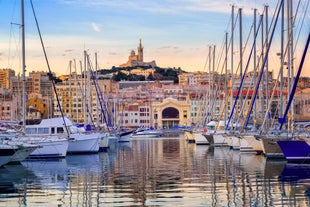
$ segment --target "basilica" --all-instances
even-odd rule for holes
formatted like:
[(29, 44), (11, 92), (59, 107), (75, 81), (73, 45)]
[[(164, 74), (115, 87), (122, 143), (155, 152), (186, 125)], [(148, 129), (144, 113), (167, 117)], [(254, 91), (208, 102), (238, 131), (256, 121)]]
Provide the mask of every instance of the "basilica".
[(154, 60), (150, 62), (144, 62), (143, 59), (143, 52), (142, 41), (140, 38), (139, 46), (137, 48), (137, 53), (139, 54), (136, 54), (134, 50), (132, 50), (128, 59), (127, 63), (121, 64), (120, 67), (129, 67), (146, 66), (151, 66), (152, 68), (156, 67), (156, 62)]

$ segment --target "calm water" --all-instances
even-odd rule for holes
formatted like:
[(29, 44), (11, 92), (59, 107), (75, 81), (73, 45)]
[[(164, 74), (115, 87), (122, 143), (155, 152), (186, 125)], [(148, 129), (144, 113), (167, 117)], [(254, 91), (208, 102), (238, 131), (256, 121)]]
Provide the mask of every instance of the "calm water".
[(108, 152), (89, 155), (71, 155), (62, 160), (40, 161), (27, 161), (17, 165), (10, 165), (0, 168), (0, 206), (86, 206), (309, 206), (310, 190), (310, 165), (302, 167), (288, 164), (284, 161), (270, 161), (261, 156), (241, 154), (227, 148), (211, 148), (207, 146), (197, 146), (193, 144), (187, 144), (183, 137), (177, 138), (145, 139), (133, 140), (129, 143), (120, 144)]

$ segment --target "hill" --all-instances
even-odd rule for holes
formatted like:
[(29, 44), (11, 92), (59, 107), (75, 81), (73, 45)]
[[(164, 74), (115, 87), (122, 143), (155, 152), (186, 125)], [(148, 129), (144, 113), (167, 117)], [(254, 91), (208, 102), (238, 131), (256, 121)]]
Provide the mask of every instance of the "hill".
[(157, 80), (172, 80), (175, 82), (173, 83), (178, 83), (178, 75), (182, 73), (187, 73), (180, 68), (168, 68), (154, 67), (155, 71), (153, 74), (151, 73), (146, 77), (142, 75), (132, 74), (128, 74), (124, 72), (126, 71), (130, 72), (131, 70), (138, 69), (140, 69), (145, 70), (153, 68), (151, 66), (147, 66), (129, 67), (116, 67), (114, 66), (110, 69), (102, 69), (97, 72), (101, 74), (105, 75), (113, 73), (112, 79), (116, 81), (126, 80), (127, 81), (139, 81), (152, 80), (150, 81)]

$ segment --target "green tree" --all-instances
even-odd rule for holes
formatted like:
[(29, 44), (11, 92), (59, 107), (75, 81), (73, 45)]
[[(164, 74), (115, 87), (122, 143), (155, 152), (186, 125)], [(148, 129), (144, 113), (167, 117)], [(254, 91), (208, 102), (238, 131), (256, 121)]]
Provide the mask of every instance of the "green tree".
[(128, 78), (128, 77), (125, 73), (121, 72), (119, 72), (115, 74), (112, 78), (112, 79), (116, 81), (127, 80)]

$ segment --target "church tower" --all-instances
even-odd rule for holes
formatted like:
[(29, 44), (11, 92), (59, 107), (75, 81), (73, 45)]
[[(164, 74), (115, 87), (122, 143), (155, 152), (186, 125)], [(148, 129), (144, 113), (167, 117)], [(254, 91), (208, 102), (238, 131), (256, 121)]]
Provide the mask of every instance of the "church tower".
[(142, 40), (140, 39), (139, 47), (137, 48), (138, 54), (138, 61), (144, 62), (143, 61), (143, 53)]

